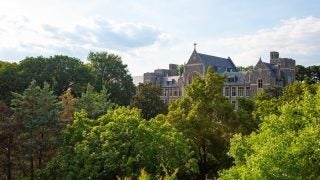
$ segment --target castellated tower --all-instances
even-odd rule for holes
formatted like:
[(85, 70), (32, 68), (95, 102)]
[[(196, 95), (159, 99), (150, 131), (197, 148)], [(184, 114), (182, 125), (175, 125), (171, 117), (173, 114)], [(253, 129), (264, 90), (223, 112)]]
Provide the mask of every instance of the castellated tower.
[(284, 79), (283, 80), (283, 85), (285, 86), (290, 84), (294, 82), (295, 78), (295, 60), (294, 60), (290, 58), (280, 58), (279, 56), (279, 52), (273, 51), (271, 52), (270, 53), (270, 64), (277, 66), (277, 70), (278, 78)]

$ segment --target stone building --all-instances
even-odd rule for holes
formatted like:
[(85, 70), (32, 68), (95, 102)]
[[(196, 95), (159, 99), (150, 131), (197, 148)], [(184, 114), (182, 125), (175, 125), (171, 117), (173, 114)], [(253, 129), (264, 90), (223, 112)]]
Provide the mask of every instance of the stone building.
[(211, 66), (213, 72), (215, 72), (226, 77), (223, 90), (223, 95), (228, 98), (235, 107), (238, 107), (237, 100), (238, 97), (250, 97), (255, 95), (259, 90), (263, 89), (271, 91), (277, 96), (285, 86), (294, 82), (295, 78), (295, 60), (287, 58), (280, 58), (278, 52), (270, 52), (270, 63), (263, 62), (260, 58), (251, 72), (239, 72), (230, 57), (225, 58), (199, 53), (198, 53), (195, 48), (187, 63), (184, 67), (184, 71), (182, 75), (178, 76), (178, 65), (172, 64), (169, 65), (169, 69), (158, 69), (151, 73), (144, 73), (144, 83), (150, 83), (161, 86), (163, 92), (161, 98), (166, 104), (167, 104), (183, 95), (185, 86), (191, 83), (195, 77), (204, 77), (207, 68)]

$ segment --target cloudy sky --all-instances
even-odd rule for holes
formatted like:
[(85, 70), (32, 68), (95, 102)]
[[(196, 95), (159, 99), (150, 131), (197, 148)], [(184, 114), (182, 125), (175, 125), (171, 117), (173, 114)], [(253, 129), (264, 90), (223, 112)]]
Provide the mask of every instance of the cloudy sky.
[(86, 58), (89, 51), (106, 51), (119, 54), (133, 76), (141, 75), (145, 72), (152, 71), (157, 68), (167, 68), (169, 63), (182, 64), (187, 61), (193, 50), (193, 42), (197, 43), (197, 52), (223, 57), (231, 57), (237, 65), (246, 66), (255, 64), (260, 57), (265, 61), (269, 60), (269, 51), (279, 51), (281, 57), (289, 57), (297, 60), (297, 64), (307, 65), (320, 65), (320, 2), (315, 0), (189, 0), (55, 0), (0, 0), (0, 59), (13, 62), (18, 62), (28, 56), (48, 56), (58, 54), (62, 54), (76, 57), (86, 62)]

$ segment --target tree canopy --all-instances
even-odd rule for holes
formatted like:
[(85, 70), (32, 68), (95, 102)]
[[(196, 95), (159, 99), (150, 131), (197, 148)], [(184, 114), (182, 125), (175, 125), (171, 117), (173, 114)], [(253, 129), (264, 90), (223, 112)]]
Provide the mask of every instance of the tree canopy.
[(25, 155), (22, 157), (27, 163), (29, 167), (27, 167), (30, 179), (33, 179), (35, 176), (35, 169), (42, 169), (45, 163), (44, 162), (48, 161), (50, 156), (56, 146), (58, 138), (58, 134), (60, 130), (60, 124), (58, 118), (62, 108), (62, 104), (58, 101), (57, 96), (53, 95), (53, 91), (51, 91), (48, 83), (44, 83), (43, 88), (37, 86), (35, 81), (32, 81), (28, 87), (22, 94), (14, 93), (14, 98), (12, 101), (13, 110), (16, 117), (20, 122), (22, 126), (22, 130), (20, 137), (22, 140), (22, 151), (26, 152), (21, 154)]
[(236, 132), (237, 122), (233, 107), (229, 101), (221, 94), (224, 81), (224, 77), (220, 76), (216, 73), (212, 73), (210, 67), (203, 79), (198, 78), (194, 79), (191, 85), (186, 88), (185, 95), (181, 98), (175, 101), (170, 104), (168, 114), (167, 116), (161, 115), (156, 117), (155, 119), (163, 120), (170, 123), (180, 131), (188, 138), (192, 141), (195, 157), (198, 161), (198, 165), (200, 173), (197, 178), (203, 179), (206, 177), (212, 177), (217, 175), (217, 171), (231, 165), (231, 159), (226, 154), (228, 147), (228, 142), (233, 133)]
[(88, 60), (93, 71), (96, 76), (96, 82), (95, 86), (99, 91), (104, 85), (111, 94), (111, 100), (115, 103), (121, 105), (129, 105), (132, 97), (135, 93), (135, 87), (132, 78), (127, 69), (127, 65), (123, 64), (120, 56), (111, 53), (103, 52), (90, 52), (88, 56)]
[[(274, 103), (274, 100), (270, 100), (274, 107), (275, 111), (270, 111), (268, 107), (266, 110), (260, 109), (260, 114), (262, 122), (259, 127), (258, 131), (247, 136), (239, 134), (234, 137), (231, 141), (230, 155), (235, 159), (235, 166), (221, 173), (221, 179), (317, 179), (320, 175), (320, 125), (319, 121), (320, 111), (320, 85), (311, 86), (297, 83), (287, 88), (283, 96), (278, 99), (279, 103)], [(295, 87), (303, 87), (301, 90)], [(312, 90), (316, 88), (315, 92)]]
[(121, 177), (130, 176), (137, 178), (141, 169), (143, 168), (152, 175), (160, 174), (164, 174), (162, 166), (164, 166), (170, 173), (174, 172), (176, 168), (179, 168), (179, 173), (185, 173), (197, 171), (196, 162), (192, 157), (192, 152), (189, 143), (182, 134), (178, 132), (170, 124), (154, 120), (152, 121), (147, 121), (141, 118), (138, 110), (128, 108), (120, 107), (116, 109), (108, 111), (106, 114), (95, 120), (89, 119), (84, 112), (76, 113), (74, 123), (65, 130), (64, 135), (64, 142), (56, 158), (51, 161), (41, 176), (45, 179), (59, 179), (63, 178), (70, 179), (113, 179), (117, 176)]
[(154, 117), (159, 114), (163, 114), (167, 112), (166, 108), (167, 108), (164, 103), (160, 98), (161, 93), (162, 95), (162, 90), (160, 86), (156, 86), (151, 84), (142, 84), (140, 83), (137, 88), (136, 93), (133, 97), (132, 101), (131, 106), (141, 109), (141, 113), (142, 117), (148, 120)]

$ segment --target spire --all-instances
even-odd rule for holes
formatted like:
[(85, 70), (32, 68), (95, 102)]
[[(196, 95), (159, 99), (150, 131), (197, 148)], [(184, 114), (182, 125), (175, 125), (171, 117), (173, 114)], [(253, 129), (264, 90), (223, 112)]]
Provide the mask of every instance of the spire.
[(194, 49), (196, 52), (196, 47), (197, 43), (194, 43)]
[(263, 61), (261, 59), (261, 57), (260, 55), (259, 61)]

